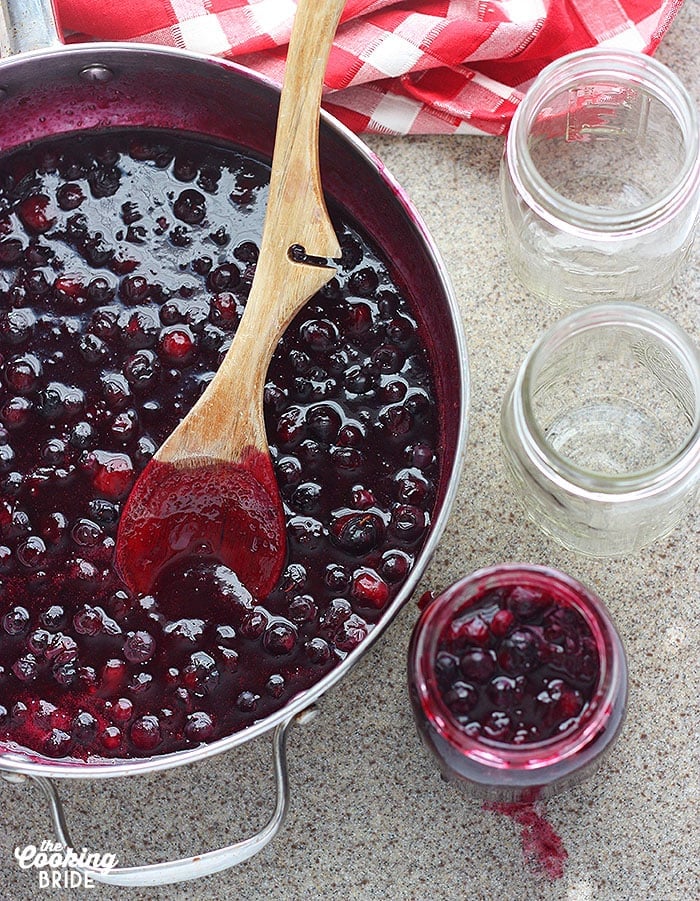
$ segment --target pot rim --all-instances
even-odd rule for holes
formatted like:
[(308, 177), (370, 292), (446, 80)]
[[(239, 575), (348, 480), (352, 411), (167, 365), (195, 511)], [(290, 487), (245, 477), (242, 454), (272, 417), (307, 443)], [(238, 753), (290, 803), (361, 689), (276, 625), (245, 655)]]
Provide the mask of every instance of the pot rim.
[[(81, 779), (94, 778), (114, 778), (128, 775), (149, 774), (204, 760), (264, 734), (313, 705), (319, 697), (336, 684), (374, 645), (409, 599), (429, 562), (445, 529), (456, 496), (467, 445), (470, 390), (469, 365), (465, 334), (454, 288), (445, 264), (422, 218), (402, 187), (376, 154), (355, 134), (329, 113), (321, 108), (321, 141), (324, 129), (336, 133), (365, 164), (374, 169), (391, 192), (423, 244), (443, 291), (453, 328), (460, 374), (459, 425), (451, 469), (437, 514), (411, 573), (367, 637), (335, 668), (311, 687), (290, 700), (278, 710), (242, 730), (198, 747), (145, 758), (114, 759), (86, 762), (73, 759), (53, 760), (9, 742), (0, 750), (0, 770), (23, 775)], [(272, 80), (232, 61), (192, 51), (149, 44), (126, 44), (110, 42), (93, 42), (30, 51), (0, 60), (0, 91), (3, 86), (3, 74), (14, 67), (41, 62), (71, 53), (95, 66), (107, 53), (127, 57), (150, 55), (212, 65), (230, 72), (235, 77), (252, 81), (278, 95), (281, 87)]]

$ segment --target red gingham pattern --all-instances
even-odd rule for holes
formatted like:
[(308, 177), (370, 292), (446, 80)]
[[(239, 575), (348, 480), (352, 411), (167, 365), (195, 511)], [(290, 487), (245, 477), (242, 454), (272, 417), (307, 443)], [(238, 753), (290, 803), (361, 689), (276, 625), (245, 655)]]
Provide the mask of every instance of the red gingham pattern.
[[(503, 134), (524, 91), (544, 65), (565, 53), (600, 44), (653, 53), (684, 0), (413, 0), (348, 0), (329, 60), (324, 106), (354, 131), (393, 134), (424, 133)], [(70, 40), (121, 40), (163, 44), (231, 58), (281, 83), (286, 49), (296, 5), (294, 0), (101, 0), (55, 0), (61, 27)]]

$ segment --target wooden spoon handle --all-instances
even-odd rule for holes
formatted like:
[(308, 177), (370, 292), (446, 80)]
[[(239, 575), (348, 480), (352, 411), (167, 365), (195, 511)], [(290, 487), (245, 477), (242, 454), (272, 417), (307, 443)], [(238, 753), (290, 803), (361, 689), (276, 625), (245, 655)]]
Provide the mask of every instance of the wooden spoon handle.
[(286, 326), (311, 296), (331, 279), (336, 269), (326, 266), (314, 266), (290, 260), (289, 248), (301, 244), (309, 255), (337, 259), (342, 253), (325, 205), (321, 183), (318, 152), (319, 114), (324, 76), (335, 32), (346, 0), (299, 0), (292, 29), (279, 110), (268, 200), (259, 258), (248, 301), (234, 340), (214, 379), (192, 410), (158, 450), (157, 458), (162, 461), (195, 461), (203, 456), (235, 461), (251, 446), (268, 452), (262, 409), (263, 388), (270, 359)]
[(287, 325), (309, 298), (331, 279), (336, 269), (295, 262), (288, 256), (291, 245), (301, 245), (309, 255), (332, 259), (340, 257), (341, 249), (327, 211), (322, 189), (318, 157), (319, 113), (324, 76), (333, 39), (346, 0), (299, 0), (290, 42), (280, 103), (267, 207), (259, 258), (246, 308), (231, 349), (219, 370), (223, 381), (228, 370), (238, 380), (237, 371), (262, 368), (261, 376), (263, 380), (272, 354)]
[(299, 0), (289, 47), (279, 109), (267, 213), (262, 248), (274, 251), (281, 245), (302, 244), (309, 254), (325, 257), (339, 257), (340, 250), (336, 236), (328, 217), (323, 195), (318, 162), (319, 113), (324, 78), (330, 51), (345, 0)]

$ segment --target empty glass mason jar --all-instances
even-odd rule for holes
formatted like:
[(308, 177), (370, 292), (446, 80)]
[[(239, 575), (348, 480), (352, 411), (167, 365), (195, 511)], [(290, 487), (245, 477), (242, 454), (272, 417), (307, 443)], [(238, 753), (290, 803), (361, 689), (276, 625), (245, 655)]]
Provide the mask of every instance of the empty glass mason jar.
[(436, 759), (443, 776), (474, 795), (506, 801), (531, 801), (553, 794), (591, 775), (615, 742), (624, 720), (627, 697), (627, 667), (623, 645), (607, 610), (599, 598), (578, 581), (555, 569), (525, 564), (506, 564), (481, 570), (466, 576), (426, 603), (412, 634), (408, 655), (408, 689), (419, 736)]
[(690, 337), (667, 316), (634, 304), (605, 303), (583, 307), (559, 321), (536, 342), (524, 361), (505, 396), (501, 414), (501, 439), (506, 465), (520, 500), (530, 518), (567, 548), (594, 557), (632, 554), (668, 533), (684, 519), (697, 500), (700, 481), (700, 353)]
[(562, 310), (606, 299), (650, 303), (669, 290), (690, 254), (700, 207), (700, 147), (697, 110), (687, 90), (667, 67), (646, 55), (627, 50), (598, 48), (578, 51), (556, 60), (539, 74), (516, 111), (509, 130), (501, 166), (502, 219), (506, 250), (516, 276), (529, 291)]

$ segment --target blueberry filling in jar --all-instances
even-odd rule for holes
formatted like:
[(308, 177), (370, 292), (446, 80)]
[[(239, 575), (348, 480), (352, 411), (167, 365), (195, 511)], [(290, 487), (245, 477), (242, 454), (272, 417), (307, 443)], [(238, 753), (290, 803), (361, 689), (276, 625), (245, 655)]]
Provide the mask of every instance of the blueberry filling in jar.
[(162, 572), (152, 594), (131, 594), (113, 569), (115, 542), (122, 507), (139, 473), (207, 386), (233, 339), (255, 271), (270, 167), (243, 151), (165, 132), (120, 131), (39, 143), (0, 160), (0, 740), (50, 757), (89, 760), (165, 754), (219, 739), (263, 718), (326, 675), (364, 640), (404, 583), (429, 532), (440, 468), (440, 429), (429, 360), (416, 317), (374, 244), (334, 206), (330, 207), (343, 252), (337, 274), (289, 326), (272, 360), (265, 389), (266, 428), (286, 519), (288, 558), (280, 583), (267, 598), (255, 598), (232, 570), (202, 555)]
[(477, 795), (502, 800), (529, 801), (550, 795), (591, 774), (615, 741), (623, 723), (627, 696), (627, 669), (623, 645), (602, 602), (582, 584), (563, 573), (543, 566), (508, 564), (478, 571), (455, 583), (436, 598), (427, 597), (411, 638), (408, 657), (409, 693), (418, 732), (425, 746), (433, 753), (444, 777)]

